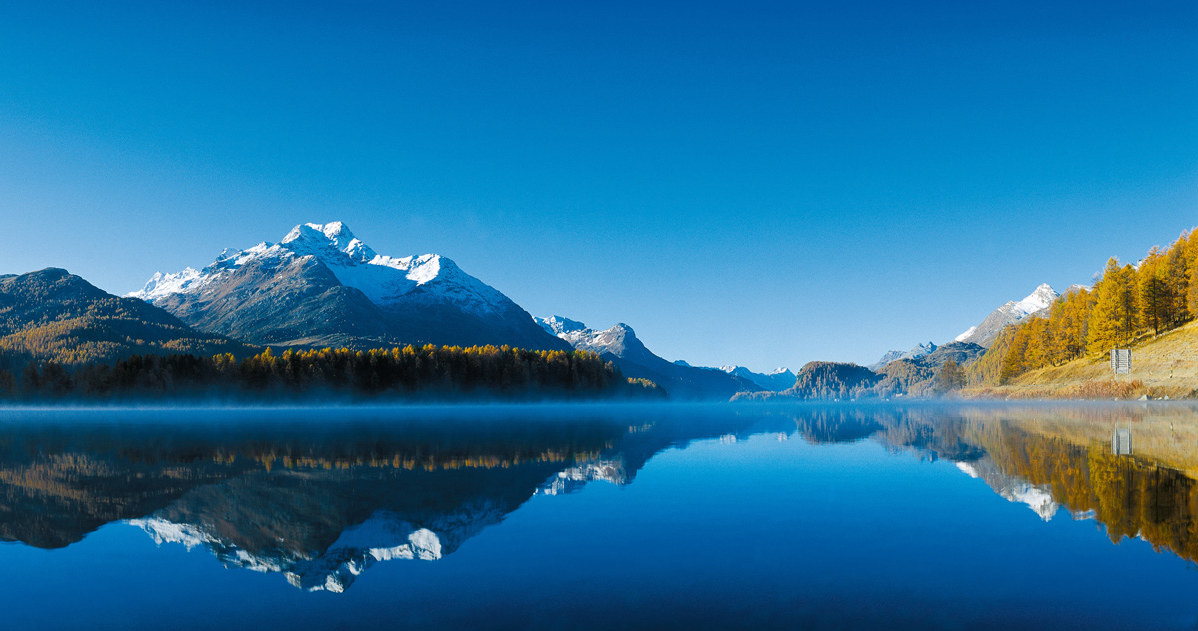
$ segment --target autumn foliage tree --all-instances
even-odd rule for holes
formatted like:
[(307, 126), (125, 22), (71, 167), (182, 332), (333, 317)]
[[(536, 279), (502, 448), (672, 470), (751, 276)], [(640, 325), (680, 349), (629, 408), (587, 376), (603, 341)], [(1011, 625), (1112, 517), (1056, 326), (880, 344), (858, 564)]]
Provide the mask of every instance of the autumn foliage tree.
[(966, 385), (966, 374), (964, 369), (955, 361), (949, 358), (940, 368), (936, 374), (936, 387), (939, 392), (945, 393), (960, 389)]
[(1198, 315), (1198, 231), (1189, 231), (1167, 248), (1153, 247), (1138, 265), (1122, 264), (1115, 258), (1111, 258), (1092, 288), (1069, 291), (1052, 305), (1047, 317), (1035, 317), (1004, 330), (988, 352), (971, 371), (980, 381), (1005, 383), (1030, 370), (1058, 365), (1086, 356), (1103, 357), (1112, 349), (1128, 346), (1144, 336), (1157, 335), (1186, 323)]

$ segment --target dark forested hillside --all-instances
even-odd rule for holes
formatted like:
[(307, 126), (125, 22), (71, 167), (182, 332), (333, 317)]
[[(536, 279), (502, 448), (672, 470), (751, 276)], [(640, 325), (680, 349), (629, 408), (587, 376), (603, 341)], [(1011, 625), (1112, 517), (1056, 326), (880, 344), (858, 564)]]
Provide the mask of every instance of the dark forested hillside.
[(50, 361), (65, 365), (75, 365), (93, 362), (108, 362), (135, 354), (192, 353), (206, 355), (221, 353), (246, 354), (257, 350), (222, 336), (196, 331), (165, 311), (139, 300), (113, 296), (62, 269), (48, 268), (40, 271), (19, 275), (0, 276), (0, 369), (11, 369), (28, 361)]
[(204, 357), (189, 355), (136, 355), (111, 363), (93, 363), (69, 368), (55, 362), (29, 363), (17, 379), (0, 377), (0, 400), (32, 401), (73, 399), (102, 400), (188, 399), (315, 400), (327, 401), (338, 398), (410, 398), (436, 400), (459, 397), (540, 398), (594, 398), (620, 396), (662, 396), (663, 392), (650, 382), (625, 379), (615, 366), (593, 353), (581, 351), (541, 351), (489, 346), (464, 348), (428, 345), (366, 351), (331, 349), (275, 353), (270, 349), (238, 360), (231, 353)]

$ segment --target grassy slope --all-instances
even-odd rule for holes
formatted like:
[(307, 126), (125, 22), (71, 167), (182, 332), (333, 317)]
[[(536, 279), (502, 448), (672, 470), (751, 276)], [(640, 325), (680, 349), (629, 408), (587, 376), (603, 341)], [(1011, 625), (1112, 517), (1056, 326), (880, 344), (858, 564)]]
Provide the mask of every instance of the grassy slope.
[(966, 396), (1013, 398), (1136, 398), (1144, 394), (1157, 398), (1167, 396), (1171, 398), (1198, 397), (1198, 320), (1154, 338), (1149, 338), (1132, 346), (1132, 374), (1113, 377), (1108, 357), (1079, 359), (1057, 367), (1037, 369), (1021, 375), (1010, 385), (984, 388), (978, 387), (969, 388), (962, 393)]

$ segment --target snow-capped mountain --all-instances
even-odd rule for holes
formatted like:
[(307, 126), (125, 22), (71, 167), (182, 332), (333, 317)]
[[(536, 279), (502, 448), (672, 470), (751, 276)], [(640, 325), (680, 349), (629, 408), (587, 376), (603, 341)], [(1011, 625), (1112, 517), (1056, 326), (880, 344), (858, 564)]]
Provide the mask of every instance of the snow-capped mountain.
[(988, 348), (1002, 328), (1031, 316), (1047, 315), (1051, 306), (1060, 296), (1049, 284), (1041, 284), (1030, 294), (1021, 300), (1007, 302), (990, 313), (977, 325), (971, 327), (956, 337), (954, 341), (975, 343)]
[(160, 306), (196, 327), (264, 344), (299, 345), (343, 344), (357, 347), (399, 343), (480, 344), (504, 344), (533, 348), (563, 349), (567, 347), (529, 321), (531, 316), (502, 293), (460, 269), (451, 259), (435, 254), (397, 258), (376, 253), (341, 222), (296, 225), (278, 244), (264, 242), (244, 250), (227, 249), (202, 271), (189, 268), (173, 274), (156, 273), (140, 291), (128, 294)]
[(767, 391), (780, 391), (788, 389), (795, 384), (796, 378), (795, 372), (783, 367), (779, 367), (768, 373), (760, 373), (754, 372), (743, 366), (726, 365), (719, 368), (723, 371), (750, 381)]
[(902, 359), (917, 359), (929, 355), (935, 351), (938, 347), (934, 342), (920, 343), (908, 351), (893, 350), (889, 351), (882, 356), (878, 362), (868, 367), (873, 370), (876, 370), (894, 361)]
[(760, 391), (760, 387), (747, 379), (712, 368), (701, 368), (667, 361), (648, 350), (628, 325), (621, 323), (604, 330), (596, 331), (577, 321), (560, 316), (533, 319), (544, 331), (567, 342), (577, 350), (592, 351), (615, 363), (627, 377), (643, 378), (651, 380), (663, 387), (668, 395), (675, 398), (727, 399), (739, 392)]

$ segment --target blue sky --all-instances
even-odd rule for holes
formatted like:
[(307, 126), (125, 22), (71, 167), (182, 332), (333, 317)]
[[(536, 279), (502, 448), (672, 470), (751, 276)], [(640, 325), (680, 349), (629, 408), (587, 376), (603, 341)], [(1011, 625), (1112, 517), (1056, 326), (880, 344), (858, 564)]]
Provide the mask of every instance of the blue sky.
[(153, 271), (206, 265), (224, 248), (278, 240), (297, 222), (342, 220), (380, 253), (442, 253), (538, 315), (559, 313), (601, 328), (623, 320), (659, 355), (701, 364), (742, 363), (758, 370), (819, 359), (873, 362), (884, 350), (949, 339), (1004, 301), (1023, 297), (1037, 285), (1088, 282), (1111, 254), (1131, 261), (1198, 222), (1198, 5), (1192, 2), (578, 3), (514, 2), (498, 3), (102, 3), (4, 3), (0, 16), (0, 273), (62, 266), (115, 293), (137, 289)]

